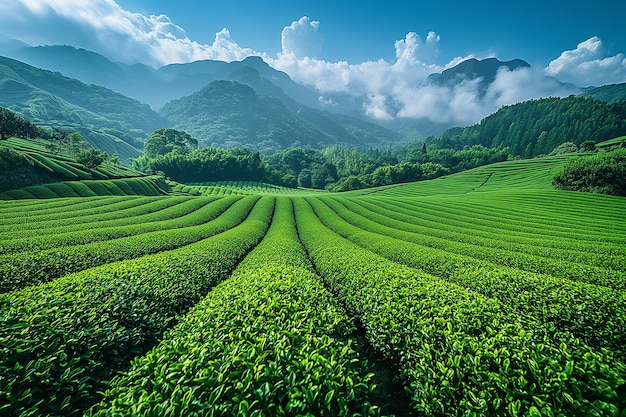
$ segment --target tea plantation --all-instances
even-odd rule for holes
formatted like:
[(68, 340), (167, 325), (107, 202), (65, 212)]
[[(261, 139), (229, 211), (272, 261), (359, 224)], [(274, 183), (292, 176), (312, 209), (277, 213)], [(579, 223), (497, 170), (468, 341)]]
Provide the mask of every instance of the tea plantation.
[(550, 180), (566, 156), (494, 164), (434, 180), (342, 193), (297, 191), (255, 183), (212, 183), (175, 186), (176, 195), (162, 195), (149, 179), (131, 178), (133, 193), (114, 193), (100, 180), (65, 181), (77, 197), (51, 198), (62, 194), (49, 187), (7, 191), (0, 206), (0, 416), (381, 416), (626, 416), (626, 198), (554, 190)]

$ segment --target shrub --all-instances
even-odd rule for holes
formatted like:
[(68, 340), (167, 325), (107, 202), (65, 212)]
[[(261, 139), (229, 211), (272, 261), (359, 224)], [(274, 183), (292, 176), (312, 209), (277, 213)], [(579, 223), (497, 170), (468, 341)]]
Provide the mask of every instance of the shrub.
[(581, 191), (626, 196), (626, 149), (619, 149), (614, 151), (588, 156), (570, 159), (564, 166), (553, 178), (553, 185), (558, 189), (574, 191)]

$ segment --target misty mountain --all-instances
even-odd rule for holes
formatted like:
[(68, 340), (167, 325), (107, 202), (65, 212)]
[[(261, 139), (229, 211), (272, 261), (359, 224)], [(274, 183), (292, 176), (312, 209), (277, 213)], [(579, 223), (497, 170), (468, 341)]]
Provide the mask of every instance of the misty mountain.
[(141, 64), (129, 65), (112, 62), (105, 57), (96, 53), (68, 46), (50, 46), (28, 47), (21, 45), (14, 45), (10, 56), (34, 66), (60, 72), (69, 77), (76, 78), (84, 82), (103, 86), (148, 104), (154, 109), (158, 109), (168, 102), (192, 94), (213, 81), (220, 80), (236, 81), (250, 86), (263, 95), (277, 98), (285, 103), (285, 98), (304, 104), (307, 108), (324, 110), (331, 113), (345, 115), (368, 122), (379, 124), (413, 140), (422, 140), (428, 136), (440, 134), (451, 125), (432, 122), (427, 119), (416, 120), (408, 119), (393, 120), (388, 122), (371, 119), (364, 114), (364, 107), (367, 97), (359, 97), (344, 93), (331, 93), (321, 97), (315, 90), (297, 84), (286, 73), (273, 69), (259, 57), (249, 57), (241, 61), (228, 62), (206, 60), (182, 64), (172, 64), (157, 69)]
[[(331, 114), (307, 107), (287, 98), (280, 99), (259, 93), (248, 85), (236, 81), (220, 80), (211, 83), (196, 93), (171, 102), (161, 109), (160, 115), (170, 120), (175, 128), (186, 131), (196, 138), (203, 146), (226, 147), (241, 147), (266, 153), (272, 153), (293, 146), (319, 149), (336, 144), (340, 144), (355, 147), (388, 147), (399, 142), (399, 135), (391, 130), (355, 119)], [(253, 69), (245, 70), (246, 77), (257, 77)]]
[[(13, 45), (10, 56), (37, 67), (60, 72), (66, 76), (78, 79), (86, 83), (103, 86), (148, 104), (154, 109), (160, 109), (166, 102), (192, 94), (216, 79), (245, 82), (264, 94), (272, 96), (277, 93), (277, 88), (282, 90), (281, 94), (310, 107), (319, 107), (319, 94), (294, 82), (286, 73), (273, 69), (259, 57), (249, 57), (241, 61), (228, 62), (205, 60), (188, 63), (167, 65), (157, 69), (141, 64), (129, 65), (113, 62), (99, 54), (65, 45), (57, 46), (17, 47)], [(252, 68), (258, 72), (260, 79), (249, 80), (245, 81), (247, 68)], [(270, 95), (272, 89), (276, 90)]]
[(530, 68), (530, 64), (525, 61), (518, 59), (503, 62), (495, 58), (491, 58), (479, 60), (473, 58), (464, 61), (451, 68), (445, 70), (441, 73), (433, 73), (427, 78), (427, 82), (433, 84), (441, 86), (453, 86), (466, 80), (474, 80), (480, 78), (479, 92), (484, 95), (490, 85), (495, 81), (498, 71), (504, 67), (511, 71), (521, 68)]
[(122, 160), (138, 156), (142, 140), (152, 131), (168, 123), (148, 106), (106, 88), (87, 84), (51, 71), (39, 69), (9, 58), (0, 57), (0, 106), (8, 108), (41, 126), (59, 128), (80, 131), (85, 139), (93, 145), (112, 154), (118, 154)]

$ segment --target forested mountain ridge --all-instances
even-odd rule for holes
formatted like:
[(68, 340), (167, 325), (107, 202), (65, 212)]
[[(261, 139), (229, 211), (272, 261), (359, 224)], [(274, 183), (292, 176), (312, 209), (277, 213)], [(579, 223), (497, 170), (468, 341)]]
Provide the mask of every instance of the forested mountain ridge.
[(40, 126), (58, 128), (81, 132), (83, 138), (93, 145), (112, 154), (117, 154), (124, 160), (136, 157), (140, 154), (141, 143), (150, 131), (164, 126), (167, 122), (163, 119), (147, 105), (103, 87), (92, 85), (46, 70), (42, 70), (6, 57), (0, 57), (0, 106), (5, 107), (29, 119)]
[(580, 95), (587, 97), (593, 98), (610, 103), (613, 103), (620, 100), (626, 100), (626, 83), (616, 84), (606, 85), (589, 89), (585, 91)]
[(319, 149), (336, 144), (350, 145), (355, 147), (388, 146), (398, 142), (399, 135), (390, 130), (363, 122), (331, 115), (322, 111), (309, 108), (287, 98), (279, 99), (260, 94), (248, 85), (232, 81), (220, 80), (211, 83), (199, 91), (189, 96), (170, 102), (160, 111), (160, 115), (170, 121), (174, 128), (186, 131), (196, 138), (202, 146), (225, 147), (241, 147), (268, 154), (294, 146)]
[[(66, 45), (45, 46), (14, 48), (10, 56), (34, 66), (60, 72), (69, 77), (75, 78), (87, 83), (91, 83), (103, 86), (148, 104), (155, 110), (159, 109), (168, 102), (194, 93), (213, 81), (220, 80), (238, 81), (241, 75), (240, 71), (246, 67), (255, 69), (266, 83), (270, 83), (282, 90), (283, 94), (310, 107), (319, 106), (319, 95), (315, 91), (295, 83), (288, 75), (271, 67), (259, 57), (252, 56), (239, 61), (227, 62), (211, 60), (203, 60), (187, 63), (166, 65), (157, 69), (143, 64), (128, 65), (114, 62), (97, 53)], [(252, 87), (266, 93), (260, 84), (251, 84)]]
[(578, 145), (585, 141), (590, 140), (596, 143), (626, 134), (626, 101), (619, 101), (613, 104), (590, 98), (572, 96), (567, 98), (551, 98), (532, 100), (504, 107), (473, 126), (449, 129), (438, 138), (429, 141), (432, 145), (442, 148), (462, 149), (467, 146), (480, 145), (490, 148), (508, 147), (510, 155), (528, 158), (549, 153), (563, 142), (573, 142)]

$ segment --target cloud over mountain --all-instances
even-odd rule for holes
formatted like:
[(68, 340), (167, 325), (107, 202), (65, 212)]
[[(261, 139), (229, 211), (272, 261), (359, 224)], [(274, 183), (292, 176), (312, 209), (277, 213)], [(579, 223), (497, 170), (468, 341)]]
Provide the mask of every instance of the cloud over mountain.
[[(177, 25), (166, 15), (148, 16), (123, 10), (114, 0), (92, 0), (88, 2), (81, 0), (16, 0), (0, 3), (0, 35), (17, 38), (31, 45), (48, 44), (68, 44), (100, 53), (114, 60), (130, 63), (142, 62), (156, 67), (175, 62), (187, 62), (203, 59), (215, 59), (228, 61), (239, 60), (256, 53), (250, 49), (239, 47), (231, 38), (228, 30), (224, 29), (216, 34), (213, 44), (209, 45), (201, 44), (188, 38), (184, 29)], [(22, 30), (27, 24), (29, 31)]]
[(581, 86), (598, 85), (613, 83), (620, 83), (626, 81), (626, 57), (623, 53), (619, 53), (613, 56), (607, 56), (604, 46), (601, 39), (595, 36), (578, 44), (576, 49), (564, 51), (556, 60), (552, 60), (546, 70), (549, 75), (556, 77), (565, 82), (571, 82)]
[(444, 64), (437, 63), (443, 43), (440, 35), (433, 31), (427, 33), (424, 39), (414, 31), (389, 46), (395, 48), (395, 61), (381, 59), (355, 63), (345, 61), (331, 62), (323, 60), (323, 23), (304, 16), (284, 27), (281, 34), (282, 52), (273, 55), (240, 46), (226, 28), (216, 33), (212, 44), (203, 44), (190, 39), (182, 28), (165, 15), (149, 16), (124, 10), (113, 0), (14, 0), (0, 3), (0, 36), (16, 38), (29, 44), (66, 44), (100, 53), (115, 61), (130, 63), (142, 62), (157, 67), (165, 64), (210, 59), (230, 62), (254, 55), (260, 56), (273, 67), (287, 73), (297, 82), (315, 88), (321, 95), (320, 102), (332, 108), (335, 94), (348, 95), (363, 103), (361, 111), (374, 119), (389, 120), (396, 118), (426, 118), (437, 122), (454, 123), (473, 123), (504, 105), (527, 99), (571, 94), (573, 89), (545, 76), (546, 74), (582, 86), (601, 83), (626, 81), (626, 59), (622, 53), (607, 57), (600, 38), (594, 37), (583, 42), (574, 50), (564, 52), (543, 70), (524, 69), (500, 72), (485, 94), (476, 80), (463, 80), (451, 86), (434, 85), (426, 81), (429, 74), (440, 72), (474, 56), (457, 57)]
[(322, 49), (323, 39), (318, 30), (320, 22), (316, 21), (311, 21), (309, 17), (304, 16), (297, 21), (293, 21), (291, 25), (284, 27), (281, 36), (282, 49), (284, 53), (292, 54), (298, 58), (309, 57), (316, 57), (320, 55)]

